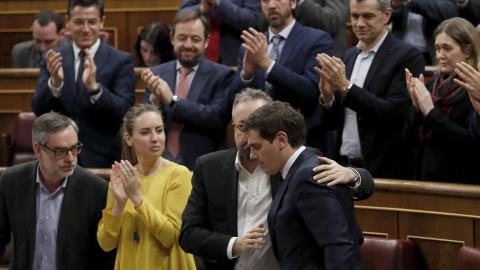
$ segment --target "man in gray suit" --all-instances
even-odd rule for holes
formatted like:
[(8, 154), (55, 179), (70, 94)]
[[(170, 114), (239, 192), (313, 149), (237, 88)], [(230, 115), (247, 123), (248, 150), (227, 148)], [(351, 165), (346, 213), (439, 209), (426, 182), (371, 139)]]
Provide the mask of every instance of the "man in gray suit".
[(12, 59), (12, 68), (34, 68), (39, 67), (39, 63), (41, 59), (43, 52), (63, 45), (70, 44), (70, 40), (64, 37), (63, 21), (60, 15), (50, 10), (45, 10), (36, 14), (33, 19), (32, 30), (33, 40), (16, 44), (13, 48), (11, 53)]
[(56, 113), (46, 113), (38, 118), (33, 125), (32, 139), (34, 151), (39, 160), (7, 168), (0, 176), (0, 257), (2, 257), (12, 233), (14, 241), (13, 258), (10, 264), (10, 269), (113, 269), (114, 253), (106, 253), (101, 250), (96, 239), (97, 226), (105, 206), (109, 183), (77, 165), (77, 155), (82, 151), (82, 144), (78, 140), (78, 128), (75, 122), (67, 117)]

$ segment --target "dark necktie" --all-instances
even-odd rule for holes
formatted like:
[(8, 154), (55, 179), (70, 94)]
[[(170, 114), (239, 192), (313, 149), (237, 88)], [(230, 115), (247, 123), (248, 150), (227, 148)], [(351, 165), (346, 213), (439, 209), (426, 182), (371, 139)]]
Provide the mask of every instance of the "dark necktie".
[[(271, 50), (269, 54), (269, 56), (273, 61), (277, 62), (279, 58), (280, 52), (279, 47), (280, 43), (283, 39), (283, 37), (278, 35), (277, 35), (272, 38), (273, 45)], [(272, 85), (269, 82), (265, 81), (265, 91), (270, 94), (271, 94)]]
[(85, 56), (86, 55), (84, 51), (80, 51), (79, 54), (79, 58), (80, 62), (77, 73), (76, 85), (77, 87), (77, 96), (80, 92), (82, 87), (83, 81), (82, 83), (82, 78), (84, 70)]

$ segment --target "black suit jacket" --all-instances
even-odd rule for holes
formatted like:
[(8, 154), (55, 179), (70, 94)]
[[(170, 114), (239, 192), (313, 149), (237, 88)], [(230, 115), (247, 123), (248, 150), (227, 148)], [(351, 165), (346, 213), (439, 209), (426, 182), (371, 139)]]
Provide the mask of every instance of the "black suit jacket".
[[(182, 215), (182, 227), (179, 239), (180, 244), (183, 250), (201, 257), (202, 261), (198, 269), (234, 269), (235, 261), (227, 258), (226, 252), (228, 244), (232, 236), (238, 236), (237, 219), (238, 191), (238, 172), (234, 165), (237, 153), (236, 147), (230, 149), (211, 153), (198, 158), (193, 172), (192, 183), (193, 188), (186, 207)], [(374, 183), (370, 174), (366, 170), (358, 169), (362, 179), (362, 183), (359, 194), (355, 195), (360, 199), (368, 198), (374, 192)], [(270, 176), (272, 196), (274, 198), (283, 180), (280, 174)]]
[[(56, 252), (58, 269), (113, 269), (114, 264), (115, 252), (105, 253), (100, 247), (96, 238), (98, 223), (102, 216), (102, 211), (105, 206), (109, 183), (83, 168), (77, 166), (73, 174), (69, 176), (61, 208), (57, 237), (57, 248)], [(6, 246), (10, 241), (10, 235), (13, 234), (14, 245), (13, 256), (9, 269), (32, 269), (35, 247), (36, 223), (36, 176), (38, 161), (34, 161), (12, 167), (4, 171), (0, 177), (0, 258), (3, 254)]]
[(359, 246), (363, 241), (363, 234), (355, 219), (353, 203), (346, 185), (338, 185), (329, 188), (326, 184), (318, 184), (312, 179), (314, 175), (313, 168), (321, 164), (313, 153), (305, 149), (297, 158), (291, 167), (274, 200), (268, 215), (268, 225), (275, 255), (280, 264), (282, 269), (363, 269)]
[[(330, 110), (324, 110), (326, 114), (326, 125), (332, 129), (338, 129), (337, 136), (336, 159), (340, 164), (340, 151), (345, 115), (345, 107), (349, 108), (357, 113), (357, 120), (362, 154), (366, 168), (375, 178), (407, 179), (409, 169), (407, 162), (411, 160), (412, 151), (406, 145), (402, 138), (403, 125), (411, 102), (406, 86), (405, 73), (405, 68), (409, 69), (415, 77), (424, 72), (424, 60), (420, 51), (412, 46), (402, 41), (395, 39), (392, 34), (388, 33), (383, 43), (376, 53), (366, 77), (362, 89), (354, 84), (345, 96), (339, 92), (335, 92), (335, 102)], [(343, 58), (346, 68), (346, 77), (350, 78), (358, 53), (359, 48), (355, 47), (346, 51)]]

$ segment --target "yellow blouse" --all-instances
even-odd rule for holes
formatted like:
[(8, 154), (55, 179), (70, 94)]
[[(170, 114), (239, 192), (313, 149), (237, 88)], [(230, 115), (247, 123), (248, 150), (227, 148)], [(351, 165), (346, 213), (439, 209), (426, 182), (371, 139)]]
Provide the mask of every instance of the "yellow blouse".
[[(182, 222), (181, 215), (185, 207), (192, 188), (190, 171), (185, 167), (171, 162), (161, 171), (151, 176), (141, 177), (141, 191), (144, 196), (142, 204), (135, 210), (132, 202), (128, 200), (123, 214), (116, 216), (111, 214), (114, 204), (114, 200), (111, 190), (108, 194), (107, 204), (103, 212), (103, 217), (99, 223), (97, 234), (98, 241), (103, 250), (108, 251), (118, 248), (115, 265), (115, 269), (139, 269), (143, 270), (154, 269), (196, 269), (193, 255), (184, 252), (181, 248), (178, 241)], [(140, 238), (140, 243), (134, 243), (134, 232), (137, 227)]]

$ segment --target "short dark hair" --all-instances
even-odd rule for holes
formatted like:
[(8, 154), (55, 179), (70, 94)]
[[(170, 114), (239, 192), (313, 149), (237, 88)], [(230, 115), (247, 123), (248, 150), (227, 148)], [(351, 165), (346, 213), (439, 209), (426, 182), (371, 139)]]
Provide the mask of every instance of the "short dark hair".
[(172, 27), (171, 31), (173, 36), (175, 33), (176, 24), (190, 21), (196, 21), (194, 20), (200, 19), (204, 27), (204, 36), (206, 40), (208, 36), (210, 28), (210, 24), (208, 20), (198, 12), (193, 10), (190, 10), (183, 12), (175, 16), (172, 23)]
[(138, 37), (134, 46), (135, 52), (137, 56), (140, 61), (138, 66), (146, 66), (141, 54), (140, 50), (141, 48), (140, 44), (142, 40), (152, 45), (154, 49), (156, 54), (159, 55), (162, 63), (167, 62), (175, 58), (173, 50), (173, 46), (170, 39), (170, 29), (165, 25), (160, 22), (154, 22), (144, 27), (141, 31)]
[(248, 117), (243, 130), (244, 131), (251, 129), (258, 129), (261, 137), (271, 142), (273, 142), (278, 132), (282, 131), (286, 133), (288, 137), (288, 141), (291, 147), (294, 148), (304, 145), (306, 140), (306, 129), (304, 117), (299, 111), (291, 107), (287, 102), (276, 101), (272, 103), (264, 105), (256, 110)]
[(67, 11), (67, 15), (70, 19), (71, 15), (71, 11), (77, 6), (86, 7), (96, 6), (99, 11), (100, 15), (100, 19), (103, 18), (104, 14), (104, 1), (102, 0), (70, 0), (69, 3)]
[(74, 121), (68, 117), (55, 112), (49, 112), (51, 113), (46, 113), (37, 118), (33, 125), (32, 130), (32, 146), (36, 141), (41, 145), (47, 144), (49, 139), (49, 135), (52, 133), (56, 133), (64, 130), (71, 126), (72, 126), (78, 134), (78, 130), (79, 131), (78, 127)]
[(33, 22), (37, 21), (40, 26), (44, 27), (48, 25), (52, 22), (54, 22), (56, 26), (56, 31), (58, 35), (63, 28), (63, 20), (60, 14), (57, 13), (51, 10), (44, 10), (39, 12), (34, 15)]

